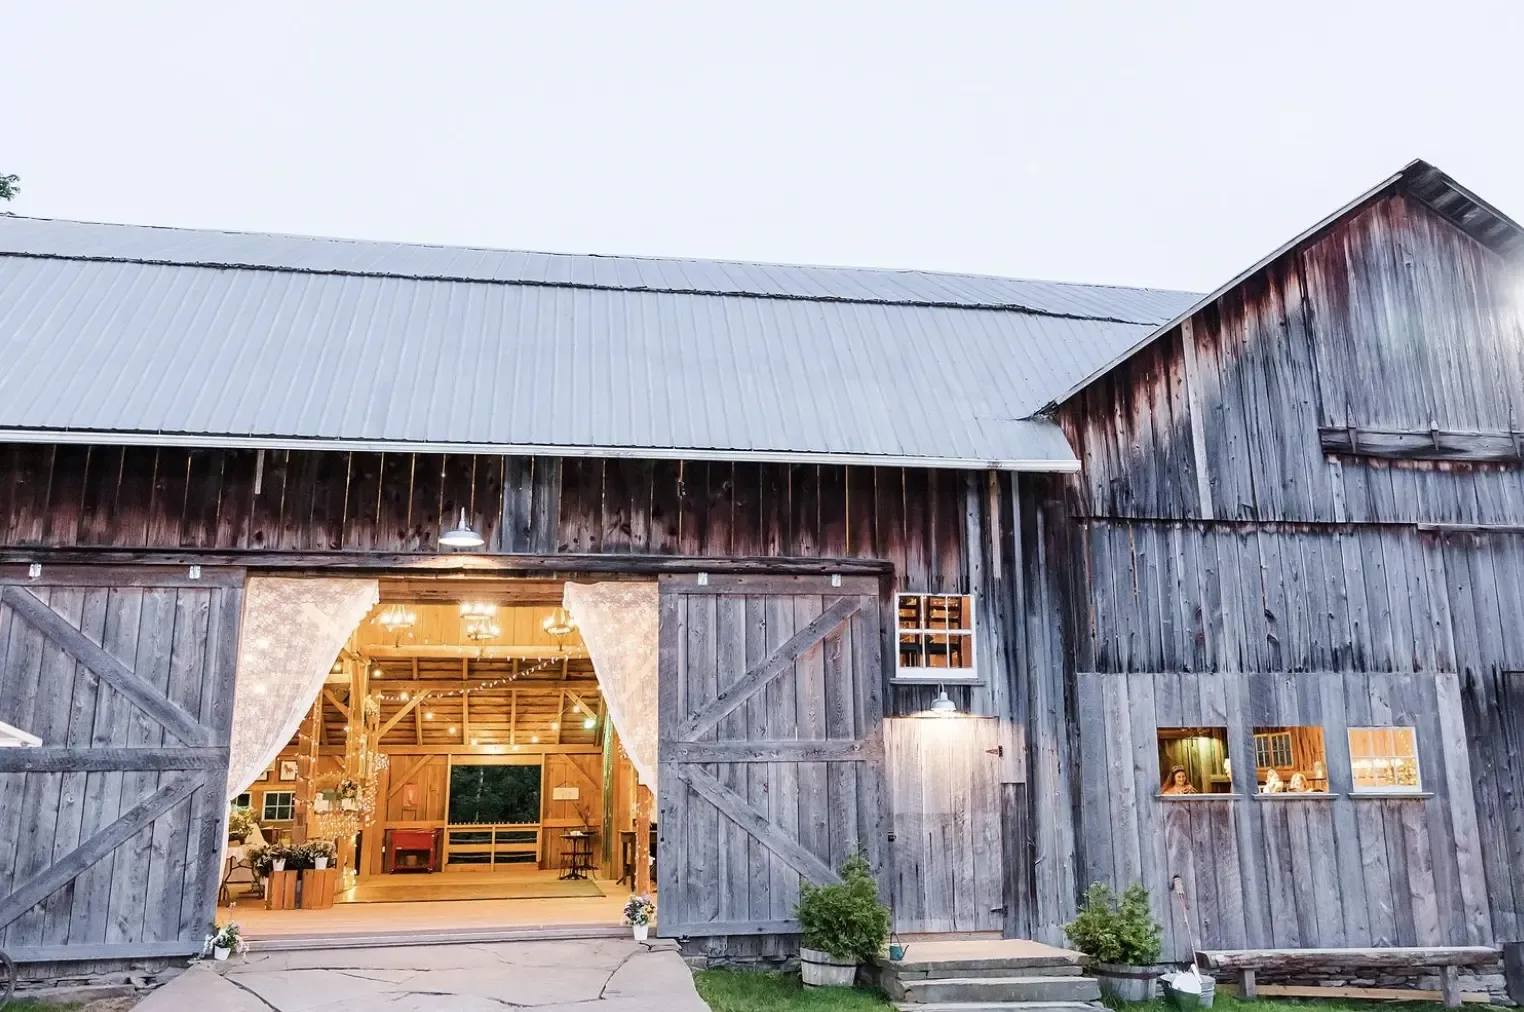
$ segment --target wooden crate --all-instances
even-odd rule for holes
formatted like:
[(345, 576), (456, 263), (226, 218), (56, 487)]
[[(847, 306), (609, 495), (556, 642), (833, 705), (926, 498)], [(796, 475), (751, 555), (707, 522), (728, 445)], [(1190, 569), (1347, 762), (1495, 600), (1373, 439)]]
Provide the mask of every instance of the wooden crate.
[(276, 872), (272, 871), (267, 881), (266, 894), (266, 908), (270, 910), (296, 909), (297, 902), (298, 877), (300, 873), (294, 870), (285, 870)]
[(316, 910), (332, 908), (334, 901), (338, 872), (338, 868), (330, 867), (322, 870), (305, 870), (301, 872), (301, 885), (300, 908), (307, 910)]

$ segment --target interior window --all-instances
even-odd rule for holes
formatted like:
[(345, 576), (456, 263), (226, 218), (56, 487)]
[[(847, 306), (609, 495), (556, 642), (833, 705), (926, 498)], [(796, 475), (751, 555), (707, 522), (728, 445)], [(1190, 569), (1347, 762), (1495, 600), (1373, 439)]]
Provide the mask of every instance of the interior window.
[(269, 822), (290, 821), (294, 816), (294, 791), (268, 791), (263, 795), (262, 806), (262, 821)]
[(1418, 793), (1422, 789), (1416, 742), (1416, 731), (1413, 727), (1393, 726), (1389, 727), (1358, 727), (1349, 729), (1349, 738), (1354, 792), (1391, 792)]
[(1201, 794), (1224, 794), (1232, 792), (1231, 767), (1227, 749), (1227, 729), (1223, 727), (1162, 727), (1157, 730), (1161, 796), (1175, 796)]
[(1253, 728), (1256, 768), (1256, 790), (1263, 794), (1292, 794), (1327, 793), (1328, 787), (1323, 728), (1316, 726), (1277, 726)]
[(250, 792), (245, 792), (236, 796), (232, 803), (233, 808), (244, 810), (249, 810), (251, 806), (251, 796)]
[(974, 608), (972, 595), (900, 594), (898, 598), (897, 632), (898, 636), (897, 677), (942, 680), (975, 678), (974, 647)]

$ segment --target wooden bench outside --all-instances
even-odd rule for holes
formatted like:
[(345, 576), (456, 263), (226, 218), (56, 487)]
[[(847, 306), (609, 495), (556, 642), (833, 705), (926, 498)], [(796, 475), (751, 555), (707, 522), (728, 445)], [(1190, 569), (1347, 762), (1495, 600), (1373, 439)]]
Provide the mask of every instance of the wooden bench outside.
[(1499, 960), (1499, 950), (1483, 946), (1458, 947), (1408, 947), (1232, 950), (1197, 951), (1196, 962), (1201, 969), (1234, 971), (1238, 975), (1240, 997), (1253, 1000), (1257, 993), (1255, 978), (1258, 971), (1297, 972), (1334, 968), (1397, 968), (1434, 967), (1440, 970), (1442, 1002), (1448, 1007), (1459, 1007), (1462, 1001), (1457, 968), (1490, 965)]

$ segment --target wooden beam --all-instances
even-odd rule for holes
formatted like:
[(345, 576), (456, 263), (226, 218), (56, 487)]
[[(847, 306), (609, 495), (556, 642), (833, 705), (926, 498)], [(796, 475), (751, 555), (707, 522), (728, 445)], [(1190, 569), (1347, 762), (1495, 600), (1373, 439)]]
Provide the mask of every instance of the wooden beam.
[(1319, 430), (1321, 447), (1325, 454), (1386, 459), (1523, 464), (1519, 443), (1524, 433), (1497, 430), (1488, 432), (1452, 430), (1433, 428), (1391, 429), (1356, 427), (1324, 427)]
[(416, 694), (410, 694), (409, 700), (383, 725), (379, 729), (376, 734), (377, 748), (382, 739), (403, 719), (410, 713), (414, 712), (421, 704), (429, 698), (431, 694), (427, 690)]
[(348, 706), (337, 698), (329, 688), (323, 688), (323, 697), (337, 709), (342, 715), (346, 721), (350, 718), (350, 711)]
[(471, 739), (470, 730), (469, 691), (464, 691), (461, 696), (462, 711), (461, 730), (461, 741), (463, 745), (473, 745), (477, 744)]
[(200, 770), (220, 768), (228, 761), (229, 750), (225, 747), (151, 748), (111, 747), (40, 747), (36, 748), (0, 748), (0, 773), (42, 773)]
[(292, 838), (295, 844), (307, 843), (316, 791), (315, 783), (320, 731), (323, 725), (323, 701), (321, 697), (313, 702), (299, 732), (301, 746), (297, 754), (298, 774), (295, 791)]
[(517, 725), (517, 719), (518, 689), (513, 687), (510, 691), (510, 711), (509, 734), (509, 741), (511, 745), (516, 743)]
[[(183, 772), (123, 814), (113, 822), (32, 878), (25, 880), (10, 894), (0, 898), (0, 928), (6, 927), (30, 909), (93, 866), (117, 848), (151, 825), (159, 818), (205, 785), (205, 774)], [(218, 797), (214, 802), (221, 806), (223, 799)]]
[(13, 585), (4, 587), (0, 597), (17, 615), (119, 692), (183, 743), (195, 746), (210, 746), (215, 744), (212, 732), (178, 705), (104, 649), (90, 640), (79, 630), (26, 589)]
[[(463, 684), (459, 680), (451, 678), (412, 680), (377, 678), (372, 681), (371, 687), (374, 691), (390, 694), (401, 692), (432, 692), (438, 694), (466, 689), (473, 692), (495, 691), (487, 686), (499, 679), (474, 679)], [(527, 690), (531, 692), (558, 693), (569, 686), (587, 694), (597, 693), (599, 688), (595, 680), (578, 680), (567, 683), (551, 680), (526, 679), (495, 687), (498, 691), (509, 691), (513, 689)]]
[(183, 567), (191, 565), (221, 566), (317, 573), (339, 571), (388, 577), (403, 569), (418, 573), (575, 573), (644, 576), (667, 574), (787, 574), (825, 576), (840, 574), (884, 576), (894, 573), (891, 561), (872, 559), (755, 557), (737, 558), (617, 554), (475, 555), (333, 551), (329, 552), (284, 552), (268, 550), (180, 550), (35, 547), (0, 551), (1, 562), (23, 567), (31, 563)]
[(91, 961), (100, 960), (127, 960), (138, 961), (142, 959), (197, 955), (201, 948), (200, 942), (177, 940), (173, 941), (147, 941), (116, 943), (86, 943), (66, 945), (21, 946), (8, 948), (6, 952), (17, 964)]
[[(373, 645), (368, 650), (374, 659), (394, 660), (443, 659), (458, 659), (465, 661), (476, 659), (498, 659), (509, 660), (542, 659), (563, 656), (563, 652), (553, 647), (533, 646), (495, 645), (470, 646), (429, 644), (400, 646), (386, 645)], [(590, 657), (585, 648), (568, 648), (564, 653), (567, 658), (584, 659)]]
[(676, 731), (675, 740), (690, 742), (717, 726), (721, 720), (766, 686), (805, 653), (860, 610), (861, 598), (841, 596), (808, 625), (794, 635), (761, 663), (747, 672), (729, 688), (721, 691), (716, 699), (691, 717)]
[(587, 745), (517, 744), (494, 743), (474, 746), (467, 744), (427, 744), (421, 747), (409, 745), (388, 746), (383, 750), (392, 757), (416, 755), (468, 755), (473, 756), (532, 755), (597, 755), (601, 749), (596, 743)]
[(634, 876), (634, 891), (636, 895), (649, 896), (652, 891), (650, 871), (650, 836), (653, 796), (651, 791), (643, 785), (638, 785), (635, 817)]
[(424, 708), (420, 706), (414, 709), (414, 719), (415, 743), (419, 746), (423, 746), (423, 718)]
[(790, 740), (738, 742), (670, 742), (662, 746), (662, 760), (696, 763), (736, 762), (747, 763), (790, 762), (849, 762), (876, 761), (883, 757), (882, 745), (876, 741), (849, 739), (830, 739), (819, 741), (794, 741)]
[(1383, 947), (1362, 948), (1328, 948), (1197, 951), (1196, 956), (1197, 965), (1207, 969), (1234, 969), (1245, 968), (1280, 971), (1314, 971), (1330, 966), (1367, 968), (1398, 967), (1482, 966), (1494, 963), (1499, 957), (1499, 950), (1489, 946)]
[(1205, 432), (1206, 420), (1201, 387), (1202, 381), (1196, 355), (1196, 349), (1192, 319), (1186, 319), (1181, 325), (1184, 374), (1191, 429), (1193, 459), (1197, 488), (1199, 516), (1204, 520), (1211, 520), (1214, 516)]

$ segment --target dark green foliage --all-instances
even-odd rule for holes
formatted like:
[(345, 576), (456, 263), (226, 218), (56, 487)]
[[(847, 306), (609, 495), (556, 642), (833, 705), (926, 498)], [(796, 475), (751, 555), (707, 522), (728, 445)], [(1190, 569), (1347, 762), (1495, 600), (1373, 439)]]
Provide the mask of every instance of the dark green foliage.
[(450, 772), (449, 821), (455, 825), (473, 824), (478, 825), (535, 823), (539, 821), (541, 808), (541, 767), (520, 765), (490, 766), (463, 765), (453, 767)]
[(709, 970), (695, 973), (695, 981), (699, 994), (714, 1012), (891, 1012), (892, 1006), (875, 992), (851, 988), (804, 989), (797, 974), (762, 973), (730, 970)]
[(0, 174), (0, 200), (12, 200), (20, 191), (19, 184), (19, 177), (13, 174), (8, 175), (4, 174)]
[(846, 859), (841, 868), (842, 884), (819, 887), (808, 883), (801, 884), (800, 897), (795, 912), (800, 923), (805, 947), (826, 951), (838, 959), (855, 958), (860, 962), (867, 962), (882, 951), (888, 940), (890, 929), (890, 913), (888, 907), (879, 901), (876, 883), (866, 860), (860, 853)]
[(1102, 963), (1136, 965), (1148, 965), (1158, 961), (1162, 943), (1162, 926), (1152, 917), (1146, 890), (1139, 884), (1130, 885), (1118, 901), (1113, 889), (1104, 883), (1092, 883), (1075, 920), (1065, 927), (1065, 934), (1075, 948)]

